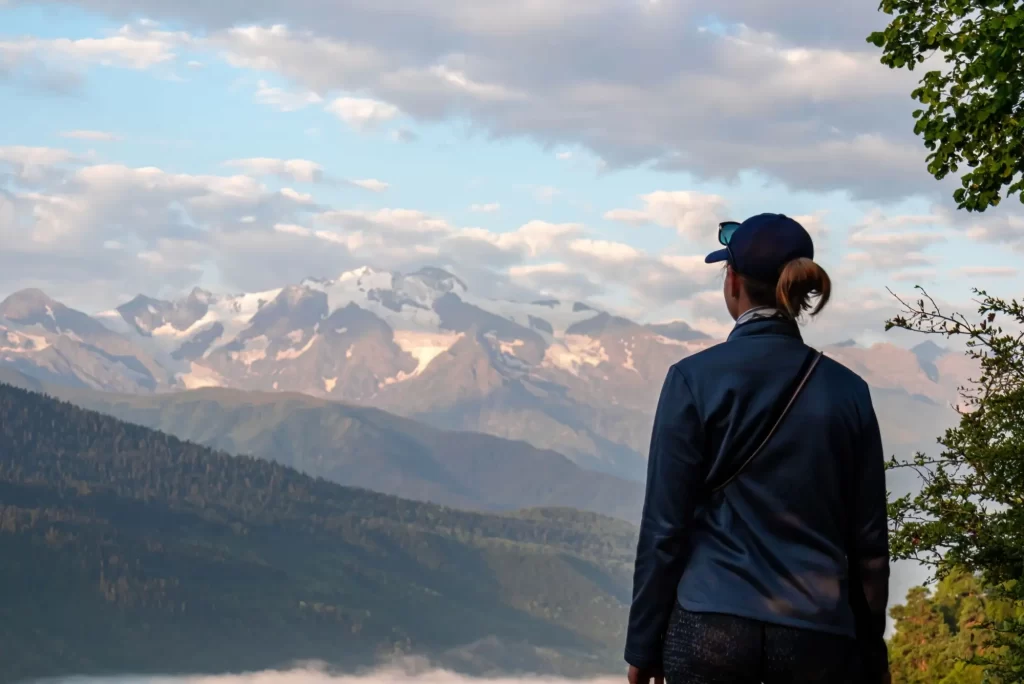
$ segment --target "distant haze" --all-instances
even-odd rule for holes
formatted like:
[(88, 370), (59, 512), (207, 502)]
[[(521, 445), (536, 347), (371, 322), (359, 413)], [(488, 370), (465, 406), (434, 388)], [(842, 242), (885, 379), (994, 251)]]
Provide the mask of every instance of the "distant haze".
[(332, 672), (318, 664), (299, 666), (284, 670), (274, 670), (251, 673), (224, 675), (125, 675), (105, 677), (74, 677), (38, 681), (32, 684), (114, 684), (616, 684), (625, 680), (625, 676), (619, 677), (607, 677), (585, 680), (527, 675), (480, 678), (467, 677), (445, 670), (429, 669), (415, 660), (404, 666), (390, 666), (359, 674), (347, 674)]

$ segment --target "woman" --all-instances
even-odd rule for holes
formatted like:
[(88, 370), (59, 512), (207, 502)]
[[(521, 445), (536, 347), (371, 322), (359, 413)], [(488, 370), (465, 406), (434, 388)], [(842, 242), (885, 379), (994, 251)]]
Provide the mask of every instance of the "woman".
[(654, 423), (625, 655), (631, 684), (667, 678), (670, 684), (740, 684), (796, 682), (884, 682), (889, 675), (884, 635), (889, 567), (884, 459), (878, 425), (866, 382), (842, 365), (821, 356), (804, 344), (796, 321), (805, 313), (817, 315), (829, 300), (831, 285), (826, 272), (815, 263), (812, 238), (798, 222), (783, 215), (761, 214), (741, 223), (722, 223), (718, 237), (724, 248), (707, 256), (706, 263), (726, 262), (724, 301), (736, 324), (727, 341), (682, 360), (670, 369), (662, 391)]

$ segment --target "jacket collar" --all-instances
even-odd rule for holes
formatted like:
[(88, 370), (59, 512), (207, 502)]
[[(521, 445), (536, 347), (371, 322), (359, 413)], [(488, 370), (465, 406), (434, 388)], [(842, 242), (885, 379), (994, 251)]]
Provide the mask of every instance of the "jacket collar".
[(781, 335), (803, 340), (798, 324), (789, 318), (777, 317), (779, 318), (753, 318), (737, 324), (733, 329), (727, 339), (731, 340), (744, 337), (767, 335)]

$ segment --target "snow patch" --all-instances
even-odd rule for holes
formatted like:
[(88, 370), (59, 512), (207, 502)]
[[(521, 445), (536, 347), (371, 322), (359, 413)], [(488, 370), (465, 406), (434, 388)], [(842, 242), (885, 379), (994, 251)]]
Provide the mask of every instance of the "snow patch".
[(251, 369), (252, 364), (266, 358), (266, 351), (269, 344), (269, 340), (264, 334), (246, 341), (242, 351), (234, 351), (229, 353), (230, 360), (239, 362), (245, 365)]
[(276, 355), (275, 359), (279, 361), (286, 359), (294, 359), (298, 358), (307, 352), (313, 345), (317, 338), (317, 335), (313, 335), (307, 343), (300, 349), (296, 349), (292, 348), (279, 351)]
[(190, 365), (190, 372), (186, 374), (179, 374), (178, 379), (185, 388), (189, 390), (211, 387), (222, 387), (227, 385), (225, 378), (212, 369), (202, 365), (192, 362)]
[(640, 374), (634, 364), (633, 351), (631, 347), (627, 345), (625, 348), (626, 360), (623, 365), (624, 369), (630, 370), (638, 374)]
[(0, 346), (0, 352), (23, 353), (34, 353), (42, 351), (52, 346), (46, 337), (13, 331), (7, 331), (6, 336), (8, 344), (13, 346)]
[(410, 373), (400, 371), (396, 376), (384, 379), (380, 386), (398, 383), (417, 376), (423, 372), (436, 357), (448, 350), (459, 340), (463, 337), (462, 333), (455, 334), (447, 333), (428, 333), (409, 331), (396, 331), (394, 335), (394, 341), (402, 350), (411, 355), (417, 360), (417, 367)]
[(408, 331), (403, 331), (394, 333), (394, 341), (402, 350), (410, 354), (418, 361), (418, 366), (410, 375), (418, 375), (438, 356), (452, 347), (463, 336), (462, 332), (457, 334), (445, 333), (423, 333)]
[(521, 340), (517, 339), (512, 342), (508, 342), (499, 340), (499, 347), (502, 353), (509, 356), (516, 357), (515, 349), (524, 345), (525, 343)]
[(190, 337), (193, 334), (210, 323), (215, 322), (216, 318), (212, 312), (208, 311), (205, 315), (183, 330), (176, 329), (171, 323), (167, 322), (151, 331), (151, 335), (155, 337), (166, 337), (178, 339)]
[(346, 360), (352, 358), (354, 345), (350, 345), (347, 349), (345, 353)]
[(586, 365), (596, 367), (609, 360), (608, 354), (601, 344), (600, 340), (581, 335), (568, 335), (560, 342), (547, 347), (542, 365), (549, 367), (556, 367), (578, 376), (581, 368)]
[(336, 376), (332, 378), (323, 378), (323, 382), (324, 388), (327, 393), (332, 393), (337, 383), (338, 379)]

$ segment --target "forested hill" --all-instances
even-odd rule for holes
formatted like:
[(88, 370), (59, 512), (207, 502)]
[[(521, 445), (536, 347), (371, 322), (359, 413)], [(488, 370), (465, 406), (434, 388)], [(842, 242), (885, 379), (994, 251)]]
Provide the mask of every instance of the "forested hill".
[(559, 453), (532, 448), (529, 444), (478, 433), (440, 430), (380, 410), (292, 393), (264, 393), (215, 388), (147, 395), (122, 395), (44, 383), (0, 364), (0, 382), (48, 394), (83, 407), (229, 453), (248, 454), (275, 461), (340, 484), (369, 489), (405, 498), (472, 510), (502, 512), (531, 507), (568, 507), (638, 522), (644, 491), (642, 484), (581, 468)]
[(371, 665), (402, 653), (426, 654), (440, 663), (473, 673), (519, 669), (576, 674), (619, 670), (635, 529), (626, 523), (568, 510), (536, 510), (508, 516), (469, 513), (336, 485), (266, 460), (227, 455), (7, 385), (0, 385), (0, 651), (0, 679), (7, 681), (60, 674), (237, 671), (279, 666), (296, 660), (319, 659), (344, 667)]

